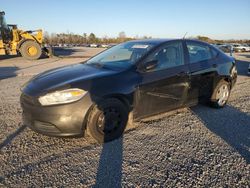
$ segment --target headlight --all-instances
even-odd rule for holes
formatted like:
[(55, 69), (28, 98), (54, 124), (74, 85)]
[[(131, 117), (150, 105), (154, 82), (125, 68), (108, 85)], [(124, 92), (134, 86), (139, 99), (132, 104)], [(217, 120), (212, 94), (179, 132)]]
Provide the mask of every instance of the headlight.
[(88, 92), (80, 89), (75, 88), (73, 89), (68, 89), (60, 91), (56, 91), (51, 93), (49, 93), (43, 96), (39, 97), (39, 99), (38, 99), (41, 104), (41, 105), (45, 106), (59, 104), (63, 104), (73, 102), (78, 100), (82, 98), (82, 97)]

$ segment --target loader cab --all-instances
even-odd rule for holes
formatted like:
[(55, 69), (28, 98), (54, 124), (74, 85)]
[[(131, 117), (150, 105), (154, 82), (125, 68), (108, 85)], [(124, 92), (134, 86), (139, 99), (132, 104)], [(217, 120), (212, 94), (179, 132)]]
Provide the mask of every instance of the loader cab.
[(5, 12), (0, 12), (0, 33), (2, 34), (0, 34), (3, 41), (6, 42), (10, 41), (12, 37), (11, 34), (11, 30), (7, 24), (5, 18)]
[(8, 28), (5, 18), (5, 12), (0, 12), (0, 25), (1, 29), (6, 28)]

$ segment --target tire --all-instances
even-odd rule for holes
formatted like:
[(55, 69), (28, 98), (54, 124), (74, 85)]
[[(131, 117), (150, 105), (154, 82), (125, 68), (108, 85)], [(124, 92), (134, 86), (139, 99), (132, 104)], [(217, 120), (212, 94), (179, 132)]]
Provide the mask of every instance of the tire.
[(119, 100), (114, 98), (109, 98), (111, 99), (106, 99), (98, 104), (99, 105), (95, 105), (89, 115), (87, 125), (87, 133), (100, 143), (108, 142), (116, 139), (120, 137), (123, 133), (126, 127), (129, 112), (128, 107)]
[(40, 58), (42, 54), (42, 50), (40, 45), (36, 42), (31, 40), (27, 40), (29, 41), (26, 41), (21, 45), (20, 52), (23, 58), (24, 57), (25, 59), (32, 60), (36, 60)]
[(217, 108), (221, 108), (225, 106), (227, 102), (230, 95), (230, 85), (227, 81), (223, 80), (221, 80), (217, 85), (214, 90), (210, 100), (211, 104), (212, 107)]
[(54, 55), (53, 49), (52, 46), (48, 46), (50, 47), (44, 47), (42, 51), (45, 56), (48, 57), (53, 57)]

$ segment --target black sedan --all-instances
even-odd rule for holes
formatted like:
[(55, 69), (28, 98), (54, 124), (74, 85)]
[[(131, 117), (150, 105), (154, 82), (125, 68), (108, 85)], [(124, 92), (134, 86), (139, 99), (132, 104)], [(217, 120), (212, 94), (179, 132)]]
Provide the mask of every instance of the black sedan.
[(111, 48), (97, 55), (86, 62), (78, 64), (55, 69), (40, 74), (32, 79), (22, 87), (21, 104), (23, 111), (23, 122), (32, 129), (40, 133), (52, 136), (77, 136), (82, 135), (86, 132), (99, 142), (106, 142), (117, 138), (122, 135), (128, 123), (128, 117), (131, 113), (132, 120), (137, 120), (146, 117), (183, 107), (192, 106), (200, 102), (206, 102), (217, 108), (225, 106), (229, 97), (230, 92), (236, 81), (237, 75), (234, 59), (226, 55), (218, 49), (206, 43), (194, 40), (178, 39), (151, 39), (126, 42)]

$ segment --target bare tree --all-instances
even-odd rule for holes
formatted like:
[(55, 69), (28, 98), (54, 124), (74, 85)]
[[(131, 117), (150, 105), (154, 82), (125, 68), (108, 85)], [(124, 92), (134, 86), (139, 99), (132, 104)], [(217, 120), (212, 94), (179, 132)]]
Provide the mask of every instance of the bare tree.
[(94, 33), (90, 33), (90, 36), (89, 34), (88, 39), (89, 43), (96, 43), (97, 41), (97, 39)]
[(49, 33), (46, 31), (44, 33), (44, 43), (47, 44), (51, 44), (50, 37)]
[(83, 43), (86, 44), (88, 43), (87, 33), (83, 33)]

